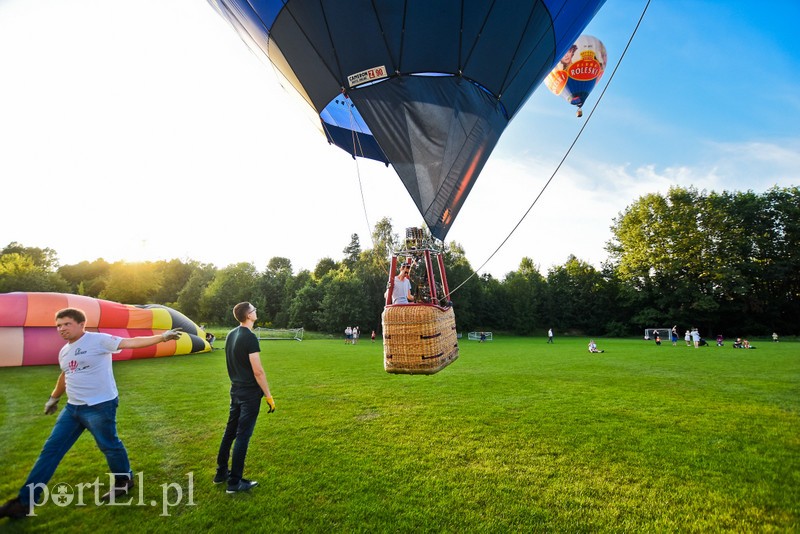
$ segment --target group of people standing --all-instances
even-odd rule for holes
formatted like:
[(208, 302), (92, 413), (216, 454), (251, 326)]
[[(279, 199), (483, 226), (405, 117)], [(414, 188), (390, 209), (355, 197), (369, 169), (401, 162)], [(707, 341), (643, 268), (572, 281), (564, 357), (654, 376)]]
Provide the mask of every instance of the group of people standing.
[[(687, 346), (693, 346), (698, 349), (701, 345), (701, 341), (704, 341), (701, 336), (697, 327), (692, 327), (691, 330), (686, 330), (684, 337)], [(672, 330), (673, 345), (676, 345), (677, 339), (677, 326), (674, 326)]]
[(345, 344), (351, 344), (355, 345), (357, 343), (360, 336), (360, 327), (358, 326), (353, 327), (347, 326), (344, 331), (345, 337)]

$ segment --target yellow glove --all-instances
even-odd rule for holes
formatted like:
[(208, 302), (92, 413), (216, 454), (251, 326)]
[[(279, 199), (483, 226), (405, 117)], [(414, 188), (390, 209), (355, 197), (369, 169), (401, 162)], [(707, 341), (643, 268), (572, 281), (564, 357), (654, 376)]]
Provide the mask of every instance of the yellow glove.
[(269, 396), (264, 398), (269, 406), (268, 414), (269, 413), (271, 413), (275, 411), (275, 402), (273, 398), (274, 397)]

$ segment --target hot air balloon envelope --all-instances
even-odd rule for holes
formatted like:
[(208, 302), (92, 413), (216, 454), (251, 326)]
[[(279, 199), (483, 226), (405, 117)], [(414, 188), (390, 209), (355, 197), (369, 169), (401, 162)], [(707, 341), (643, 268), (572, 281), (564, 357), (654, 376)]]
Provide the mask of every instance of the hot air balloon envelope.
[(443, 240), (498, 140), (511, 119), (600, 8), (605, 0), (520, 0), (497, 2), (450, 0), (403, 2), (388, 0), (208, 0), (252, 48), (267, 55), (284, 79), (319, 115), (328, 140), (353, 155), (367, 157), (391, 164), (401, 179), (434, 237)]

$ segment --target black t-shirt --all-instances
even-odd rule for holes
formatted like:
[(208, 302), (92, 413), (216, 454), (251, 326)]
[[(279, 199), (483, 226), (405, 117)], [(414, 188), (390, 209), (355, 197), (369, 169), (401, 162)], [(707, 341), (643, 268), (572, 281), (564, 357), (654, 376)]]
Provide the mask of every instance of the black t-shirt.
[(256, 353), (260, 352), (260, 348), (258, 338), (250, 329), (240, 326), (230, 331), (227, 337), (225, 346), (227, 367), (232, 386), (239, 387), (259, 387), (258, 383), (255, 378), (249, 356), (252, 353)]

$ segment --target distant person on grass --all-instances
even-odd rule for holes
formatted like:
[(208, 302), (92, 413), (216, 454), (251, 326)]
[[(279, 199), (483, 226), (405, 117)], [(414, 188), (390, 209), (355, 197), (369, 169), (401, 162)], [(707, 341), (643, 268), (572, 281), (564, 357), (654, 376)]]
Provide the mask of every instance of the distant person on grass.
[(548, 339), (547, 343), (552, 343), (554, 342), (553, 339), (554, 336), (552, 328), (551, 328), (549, 329), (548, 330)]
[[(245, 459), (250, 441), (261, 407), (261, 400), (263, 396), (269, 407), (268, 413), (275, 412), (275, 403), (271, 395), (265, 372), (261, 363), (259, 340), (251, 330), (257, 318), (257, 309), (248, 302), (242, 302), (233, 307), (233, 315), (241, 325), (228, 333), (225, 345), (226, 360), (228, 373), (231, 383), (229, 416), (217, 457), (217, 470), (213, 482), (219, 484), (227, 481), (227, 493), (231, 494), (248, 490), (257, 486), (258, 482), (243, 478)], [(229, 469), (229, 460), (233, 446), (233, 455)]]
[(59, 351), (58, 360), (62, 371), (50, 396), (44, 407), (44, 414), (51, 415), (57, 411), (60, 397), (66, 392), (68, 401), (56, 420), (55, 424), (18, 496), (0, 507), (0, 517), (20, 518), (31, 513), (33, 506), (41, 499), (43, 491), (62, 459), (85, 430), (89, 430), (106, 459), (110, 473), (114, 477), (113, 486), (101, 499), (112, 502), (125, 494), (135, 485), (127, 451), (117, 434), (116, 416), (119, 399), (112, 368), (112, 354), (124, 349), (144, 348), (166, 341), (178, 339), (181, 335), (180, 329), (169, 330), (161, 334), (126, 338), (103, 333), (85, 331), (86, 314), (77, 308), (66, 308), (56, 312), (55, 321), (58, 333), (68, 343)]
[(590, 353), (602, 353), (605, 351), (603, 350), (599, 350), (594, 340), (593, 339), (589, 341), (588, 348), (588, 349)]

